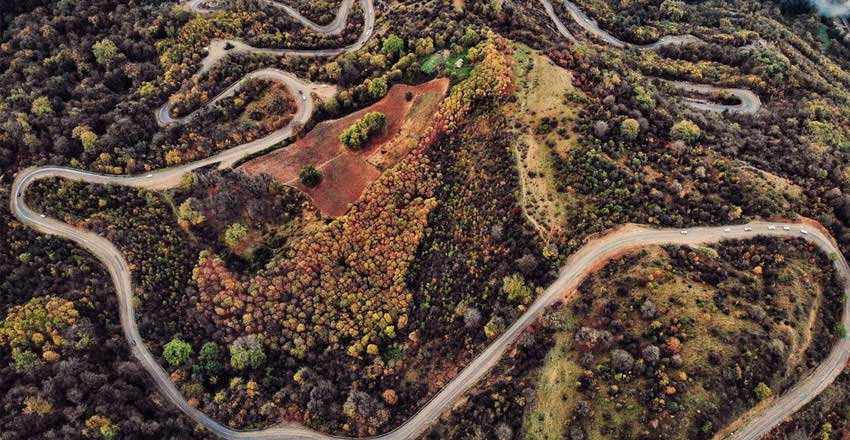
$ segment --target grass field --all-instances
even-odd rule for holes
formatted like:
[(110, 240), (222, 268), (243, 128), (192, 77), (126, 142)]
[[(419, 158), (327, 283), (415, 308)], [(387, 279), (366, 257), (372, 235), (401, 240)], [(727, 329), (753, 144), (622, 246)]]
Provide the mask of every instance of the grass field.
[(582, 93), (573, 87), (570, 72), (556, 65), (546, 57), (523, 45), (517, 44), (513, 53), (518, 102), (517, 116), (525, 126), (520, 132), (514, 146), (520, 175), (523, 208), (530, 221), (547, 241), (564, 233), (563, 227), (567, 222), (566, 217), (569, 204), (578, 203), (570, 200), (568, 194), (558, 192), (553, 169), (554, 154), (564, 158), (578, 139), (571, 130), (581, 106), (568, 97)]

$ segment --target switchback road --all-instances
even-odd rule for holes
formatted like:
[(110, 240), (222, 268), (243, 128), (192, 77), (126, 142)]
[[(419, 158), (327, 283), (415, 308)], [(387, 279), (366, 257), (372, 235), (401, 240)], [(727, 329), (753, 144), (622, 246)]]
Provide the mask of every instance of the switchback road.
[[(741, 102), (733, 105), (720, 104), (701, 97), (691, 97), (685, 98), (685, 104), (695, 109), (704, 111), (754, 114), (761, 108), (762, 104), (758, 95), (749, 90), (740, 88), (719, 87), (707, 84), (698, 84), (680, 81), (664, 81), (674, 88), (689, 93), (697, 93), (701, 95), (709, 95), (719, 92), (726, 92), (738, 98)], [(678, 45), (704, 42), (699, 38), (692, 35), (682, 35), (666, 36), (653, 43), (645, 45), (636, 45), (622, 40), (601, 28), (595, 20), (591, 18), (575, 4), (568, 0), (564, 0), (563, 4), (574, 21), (590, 34), (605, 43), (618, 48), (628, 48), (640, 50), (653, 50), (666, 46)], [(542, 0), (545, 8), (561, 34), (571, 41), (576, 41), (575, 37), (570, 33), (555, 12), (549, 0)]]
[[(364, 25), (360, 37), (352, 44), (343, 48), (320, 49), (290, 49), (256, 48), (239, 40), (231, 39), (213, 39), (207, 47), (207, 54), (201, 62), (201, 66), (195, 75), (200, 76), (208, 71), (221, 60), (229, 55), (245, 53), (281, 56), (321, 57), (338, 55), (343, 53), (354, 52), (362, 48), (371, 37), (374, 31), (375, 23), (375, 15), (374, 0), (361, 0), (361, 6), (364, 11)], [(281, 8), (302, 24), (316, 32), (332, 35), (340, 33), (343, 29), (354, 0), (344, 0), (334, 21), (328, 25), (318, 26), (290, 7), (271, 0), (264, 0)], [(185, 123), (193, 114), (181, 118), (171, 118), (171, 104), (166, 101), (155, 113), (156, 121), (161, 127), (174, 123)], [(194, 0), (185, 4), (189, 9), (198, 13), (208, 13), (214, 11), (202, 8), (203, 0)], [(231, 94), (235, 91), (232, 86), (205, 105), (212, 105), (220, 99), (227, 93)], [(235, 84), (241, 84), (245, 77)], [(257, 75), (257, 71), (248, 75)], [(271, 142), (267, 146), (272, 145), (276, 142)], [(274, 80), (278, 78), (268, 78)]]
[[(546, 307), (573, 292), (590, 272), (608, 259), (628, 250), (650, 245), (667, 244), (699, 245), (729, 239), (744, 239), (759, 235), (782, 237), (802, 237), (830, 254), (835, 254), (834, 264), (844, 280), (850, 279), (850, 268), (831, 238), (821, 227), (808, 223), (753, 222), (746, 225), (693, 228), (685, 234), (678, 230), (658, 229), (629, 225), (589, 241), (567, 260), (556, 281), (541, 294), (521, 317), (496, 339), (410, 419), (394, 430), (372, 439), (414, 439), (423, 432), (495, 366), (517, 337), (538, 318)], [(62, 167), (44, 167), (21, 170), (13, 183), (10, 202), (11, 212), (23, 223), (39, 231), (69, 239), (93, 253), (108, 269), (118, 295), (120, 320), (133, 355), (148, 372), (158, 390), (181, 411), (214, 434), (227, 439), (330, 439), (337, 438), (298, 426), (281, 426), (255, 431), (237, 431), (224, 426), (190, 405), (182, 395), (141, 339), (135, 318), (131, 272), (120, 251), (106, 239), (33, 211), (25, 202), (26, 189), (36, 180), (52, 177), (89, 182), (160, 190), (177, 186), (183, 174), (199, 167), (216, 163), (231, 163), (240, 157), (275, 143), (264, 138), (257, 141), (224, 151), (213, 157), (189, 164), (136, 176), (105, 175)], [(840, 374), (850, 357), (850, 340), (844, 338), (836, 344), (827, 359), (808, 376), (732, 435), (735, 440), (755, 440), (816, 396)], [(374, 31), (374, 8), (372, 0), (360, 0), (366, 14), (366, 24), (360, 40), (347, 48), (318, 51), (292, 51), (272, 49), (256, 49), (237, 41), (231, 41), (236, 51), (297, 54), (313, 56), (332, 55), (360, 48)], [(255, 72), (283, 82), (298, 94), (309, 91), (307, 85), (285, 72), (266, 69)], [(225, 55), (225, 40), (212, 43), (199, 73), (203, 73)], [(306, 120), (313, 111), (310, 99), (301, 102), (293, 123)], [(547, 0), (543, 0), (560, 33), (574, 40), (565, 26), (558, 20)], [(841, 321), (850, 329), (850, 309), (846, 303)], [(288, 136), (291, 125), (275, 133), (282, 139)], [(850, 298), (850, 290), (845, 285), (845, 292)], [(199, 8), (201, 1), (192, 1)]]

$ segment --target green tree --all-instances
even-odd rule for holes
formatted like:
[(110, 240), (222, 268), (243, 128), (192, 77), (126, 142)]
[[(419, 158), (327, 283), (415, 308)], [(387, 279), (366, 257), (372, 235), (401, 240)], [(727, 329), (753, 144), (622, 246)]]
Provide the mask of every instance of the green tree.
[(184, 365), (188, 362), (192, 355), (193, 351), (189, 344), (177, 338), (174, 338), (164, 346), (163, 355), (168, 363), (173, 366), (179, 366)]
[(526, 285), (522, 277), (517, 274), (516, 274), (503, 278), (502, 291), (506, 294), (509, 301), (514, 302), (526, 303), (530, 300), (532, 293), (531, 289)]
[(392, 55), (393, 54), (400, 54), (404, 49), (404, 42), (401, 38), (394, 34), (390, 34), (387, 38), (384, 39), (382, 47), (382, 52)]
[(98, 63), (105, 66), (118, 56), (119, 52), (116, 45), (112, 41), (106, 38), (97, 42), (91, 47), (95, 58)]
[(302, 184), (308, 187), (314, 187), (318, 185), (321, 181), (322, 177), (321, 171), (317, 169), (313, 165), (309, 165), (302, 168), (299, 174)]
[(475, 45), (480, 41), (480, 37), (472, 26), (467, 27), (465, 32), (461, 39), (461, 43), (466, 47), (470, 47)]
[(701, 135), (701, 131), (698, 125), (691, 121), (686, 119), (685, 119), (674, 124), (670, 131), (670, 135), (672, 139), (685, 141), (688, 144), (692, 144), (698, 140)]
[(684, 17), (685, 13), (685, 5), (683, 2), (676, 0), (664, 0), (660, 6), (660, 10), (663, 15), (667, 18), (673, 21), (680, 21)]
[(386, 95), (388, 88), (387, 82), (383, 77), (379, 77), (371, 80), (366, 81), (368, 95), (374, 99), (381, 98)]
[(266, 356), (261, 341), (257, 335), (248, 335), (236, 339), (230, 346), (231, 360), (231, 366), (235, 369), (257, 368), (265, 362)]
[(635, 140), (638, 136), (640, 131), (640, 125), (638, 121), (632, 118), (626, 118), (620, 125), (620, 132), (624, 139), (631, 141)]
[(225, 242), (229, 245), (233, 246), (239, 243), (247, 234), (247, 228), (239, 223), (233, 223), (226, 229), (224, 234)]
[(72, 130), (72, 136), (76, 139), (80, 140), (85, 152), (92, 152), (96, 146), (96, 142), (98, 138), (96, 134), (86, 125), (79, 125)]
[(771, 397), (773, 393), (770, 387), (761, 381), (755, 388), (755, 392), (756, 396), (759, 401), (763, 401)]
[(415, 47), (415, 51), (418, 56), (424, 57), (432, 54), (435, 50), (433, 39), (430, 37), (425, 37), (417, 40)]
[(372, 135), (382, 132), (384, 130), (386, 122), (386, 116), (380, 112), (369, 112), (356, 122), (347, 128), (341, 133), (339, 138), (340, 142), (352, 149), (358, 149), (364, 146)]
[(12, 350), (13, 367), (18, 372), (30, 372), (44, 365), (44, 362), (34, 353), (32, 351), (16, 348)]
[(31, 111), (34, 115), (41, 116), (53, 112), (52, 107), (48, 98), (44, 96), (42, 96), (33, 100), (31, 107)]
[(197, 367), (204, 372), (210, 374), (214, 374), (220, 371), (222, 367), (221, 362), (221, 355), (219, 347), (215, 342), (206, 342), (201, 348), (196, 366)]

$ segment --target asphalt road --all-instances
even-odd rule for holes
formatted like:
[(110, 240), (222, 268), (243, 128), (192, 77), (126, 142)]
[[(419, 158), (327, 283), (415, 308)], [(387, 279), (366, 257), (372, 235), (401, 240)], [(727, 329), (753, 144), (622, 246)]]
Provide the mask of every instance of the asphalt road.
[[(222, 59), (230, 55), (246, 53), (279, 56), (326, 57), (338, 55), (359, 50), (368, 42), (374, 32), (375, 22), (374, 0), (361, 0), (361, 6), (364, 11), (364, 23), (363, 30), (357, 41), (348, 46), (339, 48), (313, 50), (309, 49), (289, 49), (255, 48), (242, 41), (234, 39), (213, 39), (207, 48), (207, 54), (201, 62), (201, 66), (195, 75), (202, 75), (208, 71)], [(327, 25), (319, 26), (312, 22), (292, 8), (272, 0), (264, 0), (281, 8), (305, 26), (317, 32), (330, 35), (338, 34), (343, 30), (352, 5), (354, 0), (344, 0), (336, 16), (335, 20)], [(167, 101), (155, 113), (156, 121), (161, 127), (174, 123), (185, 123), (193, 114), (180, 118), (172, 118), (171, 113), (171, 106)], [(213, 11), (202, 7), (203, 0), (193, 0), (185, 4), (190, 10), (199, 13), (208, 13)], [(233, 85), (206, 105), (210, 105), (222, 98), (224, 93), (233, 93)], [(245, 77), (236, 83), (241, 84)]]
[[(680, 81), (665, 81), (672, 87), (682, 91), (707, 95), (722, 91), (732, 94), (740, 100), (740, 104), (730, 105), (722, 104), (699, 98), (689, 97), (684, 99), (685, 104), (695, 109), (704, 111), (754, 114), (761, 108), (762, 104), (758, 95), (747, 89), (720, 87), (707, 84), (698, 84)], [(636, 45), (622, 40), (601, 28), (595, 20), (591, 18), (575, 4), (568, 0), (564, 0), (564, 4), (572, 19), (586, 31), (605, 43), (618, 48), (644, 50), (654, 50), (665, 46), (704, 42), (699, 38), (692, 35), (682, 35), (666, 36), (653, 43), (645, 45)], [(548, 0), (543, 0), (544, 6), (561, 33), (568, 35), (571, 41), (576, 41), (557, 16)]]
[[(778, 223), (753, 222), (742, 226), (692, 228), (685, 234), (673, 229), (655, 229), (631, 225), (590, 241), (568, 259), (557, 279), (499, 338), (495, 340), (414, 416), (398, 428), (374, 439), (414, 439), (425, 430), (460, 397), (478, 382), (496, 364), (519, 335), (536, 320), (546, 307), (576, 289), (591, 269), (626, 250), (657, 244), (703, 244), (729, 239), (743, 239), (758, 235), (805, 238), (825, 251), (840, 256), (835, 259), (836, 268), (844, 279), (850, 279), (850, 269), (831, 239), (818, 228), (809, 228), (793, 223)], [(34, 181), (51, 176), (102, 184), (111, 184), (150, 188), (162, 188), (174, 184), (165, 171), (148, 178), (143, 176), (125, 177), (103, 175), (60, 167), (44, 167), (24, 170), (14, 179), (10, 209), (20, 221), (42, 232), (68, 238), (92, 252), (108, 269), (118, 294), (121, 324), (134, 355), (149, 373), (160, 392), (184, 413), (217, 435), (229, 439), (329, 439), (333, 437), (298, 426), (281, 426), (258, 431), (238, 431), (225, 427), (189, 405), (144, 344), (138, 331), (132, 299), (133, 293), (130, 271), (121, 253), (111, 242), (93, 233), (87, 232), (35, 212), (24, 203), (27, 188)], [(846, 338), (836, 344), (829, 356), (817, 369), (731, 437), (735, 439), (757, 439), (818, 394), (841, 373), (850, 356), (850, 342)], [(842, 321), (850, 329), (850, 310), (846, 304)], [(801, 234), (801, 228), (807, 229), (808, 234)]]
[[(806, 378), (798, 383), (772, 404), (745, 422), (745, 426), (726, 437), (731, 440), (756, 440), (768, 433), (784, 419), (797, 411), (831, 384), (846, 366), (850, 355), (850, 341), (845, 337), (835, 345), (828, 358), (823, 362)], [(685, 97), (685, 103), (693, 108), (706, 111), (754, 114), (761, 108), (762, 104), (758, 96), (748, 89), (718, 87), (711, 85), (677, 81), (666, 81), (671, 87), (687, 92), (709, 95), (716, 92), (725, 91), (737, 97), (741, 102), (736, 105), (726, 105), (713, 102), (701, 98)], [(654, 43), (647, 45), (636, 45), (622, 41), (599, 27), (597, 22), (589, 17), (573, 3), (568, 0), (564, 0), (565, 6), (574, 20), (588, 32), (608, 44), (621, 48), (629, 48), (641, 50), (653, 50), (666, 45), (682, 44), (703, 41), (693, 35), (667, 36)], [(846, 281), (850, 279), (846, 261), (840, 251), (824, 236), (819, 233), (814, 236), (811, 230), (807, 238), (814, 241), (825, 251), (834, 253), (840, 257), (836, 261), (837, 268)], [(846, 327), (850, 329), (850, 317), (847, 304), (842, 318)], [(560, 20), (548, 4), (548, 0), (543, 0), (547, 10), (557, 24)], [(753, 47), (746, 47), (742, 50), (751, 50)], [(772, 235), (780, 231), (769, 231)], [(571, 34), (568, 39), (575, 40)], [(845, 294), (849, 290), (845, 286)], [(565, 26), (560, 24), (559, 29)]]
[[(70, 239), (91, 252), (107, 267), (118, 295), (122, 328), (130, 345), (132, 354), (150, 374), (158, 390), (181, 411), (211, 432), (225, 439), (331, 439), (336, 437), (316, 432), (300, 426), (279, 426), (259, 431), (237, 431), (224, 426), (188, 404), (142, 340), (136, 324), (131, 273), (120, 251), (106, 239), (37, 213), (23, 203), (27, 188), (34, 180), (55, 177), (101, 184), (111, 184), (159, 190), (177, 186), (183, 174), (196, 168), (216, 163), (230, 163), (247, 154), (261, 149), (289, 136), (292, 124), (268, 137), (224, 151), (215, 156), (193, 163), (136, 176), (105, 175), (61, 167), (28, 168), (18, 173), (12, 187), (10, 210), (20, 221), (42, 232)], [(693, 228), (686, 235), (674, 229), (655, 229), (631, 225), (590, 241), (568, 259), (557, 280), (540, 295), (523, 315), (495, 340), (409, 420), (394, 430), (375, 439), (413, 439), (422, 433), (493, 367), (516, 339), (548, 306), (576, 289), (591, 269), (625, 250), (659, 244), (702, 244), (728, 239), (743, 239), (758, 235), (803, 237), (827, 252), (836, 254), (835, 265), (844, 280), (850, 279), (850, 269), (831, 239), (819, 228), (801, 227), (808, 230), (808, 234), (802, 234), (800, 224), (754, 222), (747, 225)], [(800, 382), (730, 437), (737, 440), (758, 438), (817, 395), (840, 374), (850, 356), (850, 341), (845, 338), (837, 343), (826, 360), (809, 376)], [(360, 48), (368, 39), (374, 29), (374, 9), (372, 0), (362, 0), (366, 14), (366, 24), (360, 40), (347, 48), (324, 51), (285, 51), (252, 48), (238, 41), (235, 50), (287, 52), (314, 56), (331, 55)], [(265, 68), (253, 74), (268, 74), (271, 79), (283, 82), (296, 93), (306, 93), (308, 86), (290, 74)], [(223, 41), (214, 42), (202, 68), (207, 69), (223, 56)], [(306, 121), (313, 112), (312, 100), (301, 101), (293, 123)], [(553, 19), (562, 35), (571, 35), (552, 11)], [(842, 321), (850, 329), (850, 306), (845, 305)], [(213, 54), (215, 44), (222, 48), (221, 53)]]
[[(336, 35), (342, 32), (348, 19), (348, 15), (355, 0), (343, 0), (334, 18), (330, 23), (323, 25), (318, 24), (304, 17), (298, 10), (276, 0), (263, 0), (264, 2), (281, 9), (304, 26), (316, 32), (331, 35)], [(208, 0), (190, 0), (184, 4), (190, 11), (203, 14), (216, 12), (217, 9), (203, 7)]]

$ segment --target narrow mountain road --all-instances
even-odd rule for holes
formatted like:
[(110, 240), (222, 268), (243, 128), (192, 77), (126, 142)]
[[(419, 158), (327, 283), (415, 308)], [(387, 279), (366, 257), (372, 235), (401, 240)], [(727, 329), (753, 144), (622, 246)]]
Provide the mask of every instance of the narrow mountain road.
[[(729, 440), (758, 440), (767, 434), (787, 417), (793, 414), (823, 391), (846, 367), (850, 358), (850, 340), (844, 338), (836, 343), (828, 357), (816, 369), (768, 406), (747, 420), (743, 420), (742, 426), (726, 438)], [(718, 92), (728, 92), (742, 101), (736, 105), (727, 105), (716, 103), (700, 98), (686, 97), (684, 103), (696, 109), (706, 111), (753, 114), (759, 111), (762, 105), (758, 95), (747, 89), (718, 87), (707, 84), (696, 84), (688, 82), (664, 80), (672, 87), (687, 92), (708, 95)], [(599, 27), (597, 22), (590, 17), (569, 0), (564, 0), (564, 4), (573, 19), (587, 32), (604, 42), (616, 47), (643, 50), (653, 50), (663, 46), (699, 42), (703, 40), (691, 35), (668, 36), (648, 45), (636, 45), (622, 41)], [(813, 241), (822, 249), (837, 256), (835, 263), (839, 273), (846, 283), (850, 274), (844, 257), (831, 240), (818, 227), (816, 235), (814, 229), (805, 237)], [(546, 0), (542, 0), (547, 11), (560, 30), (565, 27)], [(845, 304), (842, 321), (847, 329), (850, 324), (850, 306)], [(781, 232), (772, 229), (770, 235)], [(850, 291), (845, 285), (845, 294)], [(757, 48), (761, 43), (751, 46)], [(568, 39), (575, 40), (570, 34)]]
[[(204, 74), (225, 57), (236, 54), (257, 54), (279, 56), (321, 57), (334, 56), (359, 50), (368, 42), (374, 32), (375, 22), (375, 13), (374, 0), (361, 0), (361, 6), (364, 11), (364, 25), (360, 37), (355, 42), (348, 46), (340, 48), (322, 49), (289, 49), (257, 48), (239, 40), (231, 39), (213, 39), (207, 48), (207, 55), (201, 62), (201, 66), (194, 76), (199, 76)], [(343, 30), (354, 0), (344, 0), (334, 21), (327, 26), (317, 26), (292, 8), (271, 0), (264, 0), (281, 8), (307, 27), (317, 32), (330, 35), (338, 34)], [(155, 113), (156, 120), (161, 127), (174, 123), (185, 123), (192, 115), (181, 118), (172, 118), (171, 113), (171, 104), (167, 101)], [(185, 4), (190, 10), (200, 13), (208, 13), (214, 11), (200, 7), (204, 0), (194, 0)], [(205, 105), (212, 105), (226, 93), (233, 94), (232, 86)], [(257, 75), (259, 70), (248, 75)], [(241, 84), (245, 77), (235, 84)]]
[[(753, 222), (743, 226), (693, 228), (684, 235), (679, 230), (651, 228), (629, 225), (590, 241), (568, 259), (557, 280), (545, 290), (519, 319), (494, 341), (410, 419), (398, 428), (374, 439), (414, 439), (423, 432), (496, 365), (517, 337), (540, 316), (546, 307), (578, 288), (582, 280), (596, 267), (624, 251), (650, 245), (667, 244), (703, 244), (729, 239), (744, 239), (759, 235), (782, 237), (803, 237), (828, 253), (836, 253), (835, 266), (844, 279), (850, 279), (850, 269), (830, 237), (818, 227), (808, 228), (806, 234), (801, 233), (801, 224)], [(147, 177), (126, 177), (102, 175), (61, 167), (45, 167), (22, 170), (14, 181), (10, 209), (20, 221), (44, 233), (57, 235), (74, 241), (94, 254), (108, 269), (118, 294), (121, 324), (134, 355), (151, 376), (159, 391), (180, 410), (215, 434), (227, 439), (331, 439), (336, 437), (320, 433), (298, 426), (285, 426), (256, 431), (236, 431), (220, 424), (189, 404), (142, 341), (135, 318), (131, 272), (120, 251), (110, 242), (104, 238), (37, 213), (24, 203), (27, 189), (32, 182), (49, 177), (57, 177), (100, 184), (109, 184), (158, 189), (174, 184), (169, 173), (163, 172)], [(809, 376), (780, 398), (732, 438), (738, 439), (756, 439), (814, 397), (838, 376), (850, 358), (850, 341), (846, 338), (837, 343), (827, 359)], [(850, 310), (846, 303), (842, 320), (850, 328)], [(850, 290), (845, 285), (845, 292), (850, 298)]]
[[(709, 95), (719, 92), (727, 92), (740, 100), (741, 104), (729, 105), (717, 103), (702, 98), (688, 97), (684, 100), (685, 104), (695, 109), (703, 111), (754, 114), (761, 108), (762, 104), (758, 95), (748, 89), (722, 87), (706, 84), (697, 84), (689, 82), (663, 80), (675, 89), (690, 93)], [(653, 43), (645, 45), (638, 45), (623, 41), (601, 28), (595, 20), (591, 18), (575, 4), (568, 0), (563, 0), (564, 5), (573, 20), (587, 32), (605, 43), (618, 48), (644, 50), (655, 50), (661, 47), (704, 42), (699, 38), (692, 35), (682, 35), (666, 36)], [(562, 34), (572, 41), (577, 40), (569, 32), (555, 12), (548, 0), (542, 0), (545, 8)]]
[[(55, 177), (79, 181), (160, 190), (177, 186), (182, 175), (196, 168), (217, 163), (228, 164), (245, 155), (262, 149), (288, 137), (294, 124), (308, 120), (313, 111), (312, 100), (299, 100), (299, 109), (290, 125), (265, 138), (227, 150), (207, 159), (138, 176), (103, 175), (64, 167), (45, 167), (20, 170), (13, 183), (10, 201), (11, 212), (23, 223), (41, 232), (67, 238), (93, 253), (106, 267), (114, 283), (119, 302), (120, 321), (133, 355), (148, 372), (159, 392), (182, 412), (214, 434), (226, 439), (339, 439), (299, 426), (281, 426), (255, 431), (237, 431), (224, 426), (189, 404), (143, 342), (136, 323), (131, 272), (120, 251), (107, 239), (36, 212), (26, 205), (25, 198), (29, 185), (40, 179)], [(748, 225), (694, 228), (684, 234), (677, 230), (628, 225), (589, 241), (567, 260), (558, 277), (506, 331), (495, 340), (409, 420), (394, 430), (372, 439), (414, 439), (422, 433), (495, 366), (518, 336), (539, 317), (546, 307), (574, 291), (589, 273), (608, 259), (628, 250), (650, 245), (667, 244), (703, 244), (729, 239), (744, 239), (759, 235), (782, 237), (803, 237), (827, 252), (839, 256), (833, 261), (844, 280), (850, 279), (850, 268), (824, 228), (802, 226), (798, 223), (779, 223), (753, 222)], [(829, 356), (816, 370), (732, 436), (736, 439), (756, 439), (817, 395), (840, 374), (850, 356), (850, 340), (844, 338), (836, 344)], [(233, 48), (226, 50), (227, 41), (219, 40), (211, 43), (209, 53), (198, 74), (205, 72), (228, 53), (243, 52), (323, 56), (358, 50), (367, 42), (374, 29), (374, 0), (361, 0), (365, 13), (364, 31), (357, 43), (345, 48), (310, 51), (300, 51), (253, 48), (239, 41), (231, 40)], [(311, 87), (286, 72), (265, 69), (256, 73), (284, 83), (299, 96)], [(547, 0), (543, 0), (560, 33), (572, 39), (566, 27), (558, 20)], [(842, 321), (850, 329), (850, 306), (844, 308)], [(202, 9), (202, 0), (192, 0), (197, 12), (210, 12)], [(233, 92), (238, 83), (222, 93)], [(162, 123), (169, 123), (168, 118), (162, 115)], [(845, 292), (850, 298), (850, 290), (845, 285)]]

